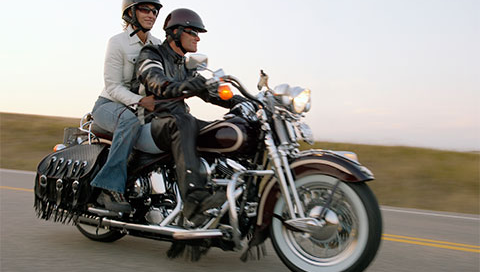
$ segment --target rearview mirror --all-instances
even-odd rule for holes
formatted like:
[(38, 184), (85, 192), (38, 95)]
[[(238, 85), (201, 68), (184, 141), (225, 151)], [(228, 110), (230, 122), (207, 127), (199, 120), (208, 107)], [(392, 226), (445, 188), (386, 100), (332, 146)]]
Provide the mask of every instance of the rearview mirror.
[(186, 61), (186, 65), (187, 69), (196, 69), (201, 71), (206, 69), (208, 64), (208, 58), (206, 55), (200, 54), (193, 54), (189, 55)]

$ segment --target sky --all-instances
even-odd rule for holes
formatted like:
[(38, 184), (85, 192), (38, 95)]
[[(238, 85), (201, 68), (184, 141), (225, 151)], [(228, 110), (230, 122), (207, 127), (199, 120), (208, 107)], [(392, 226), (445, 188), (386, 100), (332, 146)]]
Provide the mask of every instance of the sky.
[[(251, 92), (255, 94), (260, 68), (270, 76), (270, 87), (284, 83), (310, 88), (312, 92), (312, 109), (306, 114), (306, 121), (313, 130), (316, 140), (386, 145), (402, 145), (461, 151), (480, 150), (480, 37), (480, 1), (476, 0), (259, 0), (227, 1), (223, 0), (160, 0), (164, 6), (151, 33), (164, 41), (163, 22), (168, 13), (177, 8), (191, 8), (202, 17), (208, 32), (201, 35), (198, 52), (209, 56), (209, 67), (214, 70), (221, 68), (240, 79)], [(3, 1), (0, 22), (3, 27), (0, 48), (0, 111), (79, 118), (91, 110), (103, 87), (103, 66), (106, 43), (110, 37), (122, 31), (121, 0), (93, 0), (71, 1), (49, 0), (26, 0), (22, 1)], [(193, 98), (189, 103), (195, 116), (205, 120), (221, 119), (224, 110)]]

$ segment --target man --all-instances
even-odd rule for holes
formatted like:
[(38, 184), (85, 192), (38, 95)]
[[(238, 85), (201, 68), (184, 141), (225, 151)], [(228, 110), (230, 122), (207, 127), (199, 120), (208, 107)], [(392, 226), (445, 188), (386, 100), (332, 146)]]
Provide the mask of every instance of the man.
[(180, 191), (184, 200), (184, 214), (195, 226), (200, 224), (207, 218), (202, 212), (225, 203), (226, 197), (223, 192), (212, 195), (205, 187), (207, 180), (199, 171), (201, 164), (196, 149), (196, 140), (199, 130), (204, 124), (190, 114), (184, 99), (190, 96), (195, 95), (206, 101), (226, 108), (230, 108), (245, 99), (236, 95), (229, 101), (221, 100), (216, 92), (212, 94), (206, 90), (205, 79), (194, 70), (188, 70), (185, 66), (185, 53), (197, 51), (197, 45), (200, 40), (199, 33), (207, 32), (201, 19), (197, 13), (188, 9), (178, 9), (171, 12), (167, 17), (164, 24), (167, 39), (160, 46), (147, 46), (142, 49), (136, 67), (138, 88), (147, 95), (153, 94), (159, 101), (155, 109), (155, 117), (151, 122), (151, 130), (153, 138), (158, 148), (172, 153), (176, 164), (176, 170)]

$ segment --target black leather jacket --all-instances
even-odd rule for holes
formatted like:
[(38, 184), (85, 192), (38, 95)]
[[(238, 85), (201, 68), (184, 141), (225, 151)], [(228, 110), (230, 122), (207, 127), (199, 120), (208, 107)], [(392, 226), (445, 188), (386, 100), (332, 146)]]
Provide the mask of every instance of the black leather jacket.
[[(132, 83), (132, 91), (138, 93), (139, 88), (144, 88), (146, 95), (154, 95), (157, 100), (165, 100), (156, 106), (156, 109), (163, 110), (167, 110), (171, 113), (184, 113), (188, 112), (188, 107), (185, 103), (183, 97), (165, 99), (162, 94), (166, 86), (172, 83), (177, 83), (182, 82), (198, 75), (196, 70), (190, 70), (185, 67), (185, 57), (178, 54), (172, 49), (166, 40), (162, 45), (147, 45), (141, 51), (135, 67), (136, 75), (136, 79)], [(205, 91), (196, 95), (205, 101), (225, 108), (231, 108), (238, 103), (245, 101), (243, 97), (237, 95), (227, 101), (220, 99), (217, 92), (211, 92)]]

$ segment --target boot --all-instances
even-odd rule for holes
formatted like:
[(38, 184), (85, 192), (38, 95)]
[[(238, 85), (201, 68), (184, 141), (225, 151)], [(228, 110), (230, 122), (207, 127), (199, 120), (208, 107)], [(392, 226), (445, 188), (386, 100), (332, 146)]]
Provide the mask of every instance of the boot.
[(213, 208), (218, 208), (225, 203), (227, 199), (224, 191), (219, 191), (212, 194), (205, 190), (196, 190), (188, 195), (183, 210), (184, 216), (196, 226), (198, 226), (205, 222), (210, 216), (203, 213), (206, 211)]
[(132, 210), (130, 205), (125, 198), (123, 194), (117, 192), (111, 191), (103, 190), (97, 199), (97, 202), (102, 205), (104, 205), (106, 209), (116, 212), (131, 213), (131, 209)]

